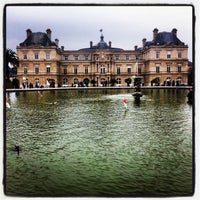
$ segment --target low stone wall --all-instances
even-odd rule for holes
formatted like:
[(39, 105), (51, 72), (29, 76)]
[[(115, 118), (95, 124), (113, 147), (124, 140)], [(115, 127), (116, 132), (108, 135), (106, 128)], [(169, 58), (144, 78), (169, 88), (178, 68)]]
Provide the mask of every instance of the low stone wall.
[[(19, 89), (7, 89), (4, 91), (9, 92), (18, 92), (35, 91), (46, 91), (63, 90), (97, 90), (114, 89), (134, 89), (134, 87), (127, 87), (121, 86), (123, 87), (64, 87), (48, 88), (35, 88)], [(192, 88), (192, 86), (142, 86), (141, 89), (188, 89)]]

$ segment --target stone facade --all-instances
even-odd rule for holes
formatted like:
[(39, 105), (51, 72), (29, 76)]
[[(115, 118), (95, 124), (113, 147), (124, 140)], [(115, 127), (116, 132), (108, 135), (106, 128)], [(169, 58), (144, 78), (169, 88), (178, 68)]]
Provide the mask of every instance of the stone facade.
[(63, 46), (59, 47), (59, 40), (57, 39), (53, 42), (51, 39), (51, 30), (47, 29), (46, 33), (37, 32), (33, 33), (29, 28), (27, 31), (27, 37), (24, 42), (20, 43), (17, 47), (17, 52), (19, 59), (19, 65), (17, 78), (19, 79), (21, 87), (25, 87), (29, 86), (38, 87), (42, 86), (46, 87), (69, 86), (85, 85), (88, 86), (126, 86), (131, 84), (134, 85), (136, 80), (142, 84), (147, 86), (152, 85), (173, 85), (188, 84), (188, 46), (179, 40), (177, 36), (177, 31), (175, 28), (170, 32), (158, 32), (158, 28), (153, 30), (153, 41), (142, 40), (143, 46), (138, 48), (136, 45), (132, 50), (125, 50), (113, 47), (111, 41), (107, 44), (104, 40), (104, 37), (101, 31), (100, 41), (95, 46), (91, 41), (88, 48), (85, 48), (74, 51), (69, 50), (65, 50)]

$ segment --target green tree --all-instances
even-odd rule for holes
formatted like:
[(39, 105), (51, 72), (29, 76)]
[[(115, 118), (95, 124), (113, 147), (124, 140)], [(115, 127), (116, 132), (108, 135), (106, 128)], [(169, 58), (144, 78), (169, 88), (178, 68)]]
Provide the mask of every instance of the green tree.
[(19, 60), (17, 55), (14, 51), (10, 49), (6, 49), (5, 62), (5, 66), (4, 71), (5, 69), (5, 76), (6, 80), (9, 80), (10, 76), (11, 73), (15, 71), (19, 64)]
[(92, 82), (90, 83), (94, 85), (93, 86), (95, 86), (95, 84), (98, 82), (93, 79), (89, 82)]
[(116, 79), (112, 78), (111, 80), (110, 78), (110, 83), (112, 87), (113, 85), (114, 87), (115, 83), (117, 83)]
[(128, 79), (125, 79), (126, 84), (127, 82), (127, 86), (131, 86), (130, 85), (132, 81), (131, 78), (127, 78)]

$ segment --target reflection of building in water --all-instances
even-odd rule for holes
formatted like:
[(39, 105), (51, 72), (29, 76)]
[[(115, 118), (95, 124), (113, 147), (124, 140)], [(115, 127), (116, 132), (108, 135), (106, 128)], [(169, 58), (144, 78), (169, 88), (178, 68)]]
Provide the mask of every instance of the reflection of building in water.
[(120, 86), (125, 86), (133, 84), (133, 77), (140, 77), (139, 81), (144, 85), (173, 85), (188, 84), (188, 46), (179, 40), (177, 36), (177, 31), (175, 28), (170, 32), (158, 32), (158, 28), (153, 30), (153, 38), (150, 42), (145, 39), (142, 40), (142, 47), (135, 46), (133, 50), (124, 50), (121, 48), (112, 47), (111, 42), (107, 43), (104, 40), (103, 32), (101, 31), (100, 41), (95, 45), (91, 41), (88, 48), (84, 48), (77, 50), (65, 50), (63, 46), (59, 47), (59, 40), (51, 41), (51, 30), (47, 29), (46, 33), (40, 32), (33, 32), (28, 28), (26, 40), (17, 46), (17, 52), (19, 59), (18, 77), (21, 86), (27, 87), (31, 82), (36, 88), (42, 85), (45, 87), (54, 87), (60, 85), (69, 86), (78, 84), (94, 86), (111, 86), (115, 85)]

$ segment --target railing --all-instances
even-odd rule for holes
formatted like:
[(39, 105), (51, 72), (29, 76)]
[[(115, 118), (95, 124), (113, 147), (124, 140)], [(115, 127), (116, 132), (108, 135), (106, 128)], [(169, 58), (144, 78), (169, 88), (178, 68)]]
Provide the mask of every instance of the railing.
[(48, 73), (44, 72), (35, 73), (33, 72), (29, 72), (25, 74), (23, 72), (19, 72), (18, 71), (17, 76), (22, 76), (20, 75), (27, 76), (35, 76), (40, 75), (38, 76), (43, 75), (59, 75), (59, 73), (57, 72), (52, 72)]
[(104, 72), (106, 73), (97, 72), (83, 73), (85, 72), (77, 73), (66, 73), (52, 72), (48, 73), (44, 72), (34, 73), (36, 72), (29, 72), (25, 74), (23, 72), (19, 72), (18, 71), (17, 76), (22, 76), (20, 75), (27, 76), (31, 76), (52, 75), (66, 75), (64, 76), (73, 75), (81, 76), (84, 75), (109, 75), (124, 76), (145, 75), (157, 74), (158, 75), (169, 74), (167, 75), (182, 74), (188, 74), (188, 71), (181, 71), (183, 72), (173, 71), (169, 72), (165, 71), (155, 72), (157, 71), (148, 71), (146, 72), (137, 73), (133, 72), (129, 73), (125, 72), (119, 72), (121, 73), (113, 72)]

